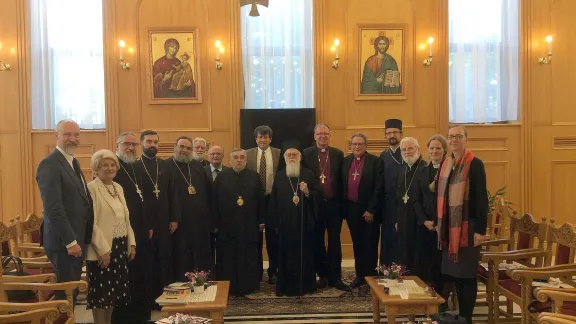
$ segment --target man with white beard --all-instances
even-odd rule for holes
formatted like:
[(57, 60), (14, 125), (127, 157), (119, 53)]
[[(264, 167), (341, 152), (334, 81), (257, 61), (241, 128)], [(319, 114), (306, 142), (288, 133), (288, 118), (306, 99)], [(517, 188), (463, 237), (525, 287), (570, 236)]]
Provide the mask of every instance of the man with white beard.
[(185, 280), (184, 274), (196, 269), (213, 271), (214, 261), (211, 249), (211, 238), (210, 234), (215, 227), (211, 216), (210, 209), (212, 186), (212, 178), (208, 177), (201, 163), (193, 158), (193, 141), (184, 135), (176, 140), (173, 157), (166, 160), (172, 175), (181, 208), (180, 224), (174, 235), (174, 249), (175, 255), (174, 262), (175, 276), (176, 280)]
[(137, 151), (139, 144), (136, 136), (129, 132), (124, 132), (118, 136), (116, 143), (116, 152), (120, 166), (113, 181), (122, 186), (129, 214), (130, 224), (134, 232), (137, 248), (136, 258), (128, 264), (130, 303), (126, 306), (115, 306), (112, 317), (112, 323), (141, 323), (150, 320), (151, 308), (149, 300), (153, 297), (148, 290), (151, 275), (149, 266), (152, 261), (150, 241), (151, 236), (149, 231), (150, 227), (143, 211), (144, 199), (142, 193), (145, 174), (141, 163), (137, 163)]
[(301, 154), (296, 148), (290, 148), (285, 151), (284, 157), (286, 164), (286, 168), (278, 172), (275, 176), (270, 199), (268, 227), (275, 229), (279, 236), (278, 249), (278, 279), (276, 285), (276, 295), (300, 296), (307, 293), (316, 292), (316, 274), (314, 264), (313, 246), (314, 238), (314, 227), (316, 218), (315, 209), (315, 200), (319, 194), (320, 188), (317, 178), (312, 171), (300, 166)]
[(197, 137), (192, 140), (192, 158), (202, 164), (202, 166), (207, 166), (210, 164), (209, 161), (205, 160), (206, 151), (207, 147), (207, 143), (206, 139), (199, 137)]
[(417, 216), (414, 210), (414, 198), (417, 195), (413, 181), (418, 171), (426, 167), (426, 162), (422, 160), (417, 139), (410, 137), (404, 137), (400, 143), (400, 147), (403, 161), (405, 162), (397, 177), (396, 186), (397, 214), (397, 221), (396, 225), (397, 233), (397, 260), (399, 264), (405, 265), (408, 272), (413, 270), (415, 251), (417, 236)]

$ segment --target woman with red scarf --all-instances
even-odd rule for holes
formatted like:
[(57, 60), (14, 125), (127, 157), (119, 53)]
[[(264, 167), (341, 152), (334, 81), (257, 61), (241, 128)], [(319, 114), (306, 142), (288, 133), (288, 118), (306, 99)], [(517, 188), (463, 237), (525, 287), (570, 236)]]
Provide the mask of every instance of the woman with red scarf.
[(482, 161), (476, 157), (466, 146), (467, 138), (467, 130), (462, 126), (452, 126), (449, 130), (448, 141), (451, 153), (444, 161), (439, 172), (437, 194), (438, 192), (437, 205), (438, 217), (437, 228), (439, 248), (442, 249), (442, 273), (448, 276), (454, 282), (457, 293), (460, 312), (460, 316), (465, 317), (468, 323), (472, 323), (472, 316), (477, 295), (477, 266), (479, 261), (480, 245), (485, 239), (487, 223), (488, 205), (485, 170)]

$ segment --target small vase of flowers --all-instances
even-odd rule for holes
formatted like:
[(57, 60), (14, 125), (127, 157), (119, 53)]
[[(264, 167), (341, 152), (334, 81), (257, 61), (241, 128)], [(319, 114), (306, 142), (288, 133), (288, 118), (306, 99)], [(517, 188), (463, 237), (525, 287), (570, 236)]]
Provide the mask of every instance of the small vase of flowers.
[(377, 266), (376, 270), (378, 273), (378, 275), (384, 279), (397, 280), (395, 279), (401, 280), (405, 273), (405, 267), (404, 265), (400, 265), (393, 263), (392, 265), (388, 267), (384, 265), (381, 265)]
[(185, 273), (186, 278), (193, 284), (193, 288), (195, 293), (202, 293), (204, 292), (205, 284), (206, 283), (208, 279), (209, 271), (195, 271), (193, 272), (189, 272)]

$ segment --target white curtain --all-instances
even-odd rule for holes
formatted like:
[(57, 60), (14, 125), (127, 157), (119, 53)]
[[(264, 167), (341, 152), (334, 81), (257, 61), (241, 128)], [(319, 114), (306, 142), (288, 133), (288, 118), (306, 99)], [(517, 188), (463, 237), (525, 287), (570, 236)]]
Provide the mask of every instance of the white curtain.
[(102, 0), (30, 0), (30, 36), (32, 120), (32, 129), (53, 129), (60, 119), (74, 119), (83, 129), (105, 129), (105, 102), (104, 83)]
[(314, 108), (313, 41), (313, 25), (312, 18), (313, 0), (269, 0), (269, 7), (257, 6), (260, 17), (249, 17), (250, 4), (241, 8), (242, 54), (245, 97), (244, 108)]
[(449, 0), (449, 121), (455, 123), (486, 123), (518, 120), (518, 98), (519, 80), (518, 76), (519, 62), (519, 0)]

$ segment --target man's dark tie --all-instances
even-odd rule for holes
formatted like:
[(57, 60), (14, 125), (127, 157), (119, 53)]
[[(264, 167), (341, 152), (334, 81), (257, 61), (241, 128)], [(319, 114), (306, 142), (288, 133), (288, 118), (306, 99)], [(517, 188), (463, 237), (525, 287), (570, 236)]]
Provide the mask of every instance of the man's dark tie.
[(73, 168), (77, 176), (79, 177), (83, 184), (84, 184), (82, 174), (82, 172), (78, 161), (75, 157), (73, 160)]
[(259, 174), (262, 185), (265, 191), (266, 189), (266, 162), (265, 151), (262, 151), (261, 157), (260, 164)]

